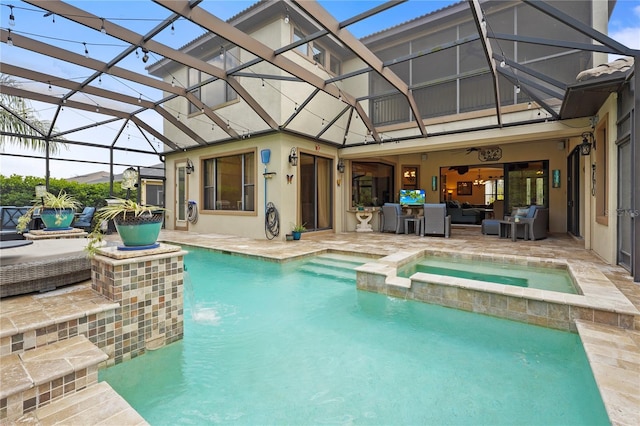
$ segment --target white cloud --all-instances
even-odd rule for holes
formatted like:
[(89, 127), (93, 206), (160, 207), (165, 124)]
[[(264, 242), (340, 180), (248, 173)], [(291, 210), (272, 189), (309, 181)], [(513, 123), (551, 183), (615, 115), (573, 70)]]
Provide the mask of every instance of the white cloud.
[[(640, 49), (640, 26), (635, 27), (629, 27), (614, 31), (609, 34), (609, 36), (617, 41), (630, 48), (635, 49)], [(637, 8), (640, 12), (640, 7)]]

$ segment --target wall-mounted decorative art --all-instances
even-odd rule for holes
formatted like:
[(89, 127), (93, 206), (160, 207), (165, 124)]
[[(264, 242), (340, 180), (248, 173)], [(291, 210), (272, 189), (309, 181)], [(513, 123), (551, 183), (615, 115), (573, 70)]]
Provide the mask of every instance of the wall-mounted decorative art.
[(473, 182), (469, 181), (458, 181), (457, 186), (457, 195), (472, 195), (472, 192)]

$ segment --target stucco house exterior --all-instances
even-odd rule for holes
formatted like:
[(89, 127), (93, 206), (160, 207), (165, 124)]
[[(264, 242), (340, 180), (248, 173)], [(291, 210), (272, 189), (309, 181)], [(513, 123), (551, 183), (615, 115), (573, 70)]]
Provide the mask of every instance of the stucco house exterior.
[[(454, 201), (502, 216), (518, 206), (538, 205), (548, 208), (550, 233), (569, 233), (610, 264), (621, 264), (637, 277), (638, 226), (633, 226), (637, 180), (636, 115), (637, 101), (633, 57), (609, 62), (608, 55), (617, 45), (606, 36), (608, 18), (616, 2), (594, 1), (565, 2), (503, 1), (461, 2), (414, 19), (391, 28), (372, 29), (372, 34), (357, 40), (315, 2), (260, 1), (223, 24), (203, 13), (189, 16), (197, 24), (216, 28), (187, 44), (181, 51), (211, 65), (211, 74), (200, 65), (192, 67), (166, 59), (147, 66), (149, 73), (167, 82), (182, 81), (192, 97), (177, 97), (164, 105), (176, 120), (165, 120), (164, 136), (180, 147), (186, 135), (178, 126), (186, 126), (204, 139), (166, 155), (166, 228), (284, 240), (292, 224), (304, 223), (309, 232), (347, 232), (356, 230), (355, 206), (375, 209), (386, 202), (398, 202), (400, 189), (424, 189), (427, 204)], [(188, 221), (188, 202), (198, 208), (198, 223)], [(279, 233), (265, 226), (277, 217)], [(373, 229), (379, 227), (379, 215), (373, 214)]]

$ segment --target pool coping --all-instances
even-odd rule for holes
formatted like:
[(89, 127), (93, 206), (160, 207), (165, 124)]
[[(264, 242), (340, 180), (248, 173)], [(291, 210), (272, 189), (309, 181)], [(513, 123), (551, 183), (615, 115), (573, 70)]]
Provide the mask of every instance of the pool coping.
[[(572, 332), (578, 332), (574, 321), (581, 320), (615, 326), (625, 329), (634, 329), (634, 319), (640, 312), (601, 271), (587, 262), (574, 260), (539, 258), (528, 256), (462, 253), (454, 250), (430, 248), (412, 251), (397, 252), (356, 268), (358, 289), (460, 309)], [(545, 266), (557, 269), (566, 268), (573, 280), (580, 294), (573, 294), (513, 286), (419, 272), (407, 278), (397, 276), (397, 271), (401, 267), (426, 255), (530, 266)]]

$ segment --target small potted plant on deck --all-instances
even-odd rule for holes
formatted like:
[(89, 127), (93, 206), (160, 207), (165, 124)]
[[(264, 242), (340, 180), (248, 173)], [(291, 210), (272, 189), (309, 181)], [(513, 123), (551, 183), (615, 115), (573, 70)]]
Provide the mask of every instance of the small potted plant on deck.
[(157, 239), (163, 222), (165, 209), (157, 206), (143, 205), (128, 199), (115, 199), (106, 206), (100, 208), (96, 213), (96, 224), (89, 236), (89, 243), (86, 248), (90, 255), (94, 254), (103, 241), (102, 222), (113, 220), (117, 231), (124, 245), (121, 249), (144, 249), (157, 247)]
[(301, 233), (306, 231), (305, 224), (305, 223), (301, 224), (296, 224), (292, 225), (292, 230), (293, 240), (300, 240), (301, 236)]
[(57, 196), (45, 190), (42, 191), (38, 191), (40, 198), (33, 200), (33, 206), (23, 215), (18, 220), (16, 228), (18, 232), (22, 232), (29, 231), (29, 225), (33, 219), (34, 212), (38, 209), (40, 217), (44, 224), (46, 230), (55, 231), (71, 229), (69, 228), (75, 216), (75, 212), (81, 203), (72, 196), (61, 190)]

